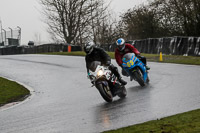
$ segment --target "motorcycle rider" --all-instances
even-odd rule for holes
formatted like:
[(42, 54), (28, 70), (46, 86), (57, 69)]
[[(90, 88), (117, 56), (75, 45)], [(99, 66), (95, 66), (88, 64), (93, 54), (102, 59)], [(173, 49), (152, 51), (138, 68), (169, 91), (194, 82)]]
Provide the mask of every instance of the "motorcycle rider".
[(117, 63), (122, 69), (122, 73), (124, 76), (128, 76), (128, 75), (124, 69), (123, 69), (122, 65), (123, 61), (122, 63), (122, 57), (127, 53), (134, 53), (137, 57), (138, 58), (145, 64), (147, 70), (151, 70), (150, 69), (146, 64), (147, 64), (146, 62), (146, 58), (144, 56), (140, 56), (140, 52), (132, 45), (128, 43), (127, 44), (123, 38), (120, 38), (116, 41), (117, 47), (115, 50), (115, 58)]
[(111, 63), (111, 59), (109, 55), (101, 48), (99, 48), (95, 47), (95, 43), (93, 41), (89, 41), (85, 44), (84, 49), (84, 50), (86, 54), (85, 58), (87, 71), (89, 77), (90, 79), (89, 67), (93, 61), (100, 61), (101, 63), (101, 65), (109, 66), (109, 70), (111, 70), (111, 71), (118, 79), (121, 84), (126, 85), (127, 83), (128, 82), (124, 81), (118, 71), (117, 67), (116, 67), (112, 64)]

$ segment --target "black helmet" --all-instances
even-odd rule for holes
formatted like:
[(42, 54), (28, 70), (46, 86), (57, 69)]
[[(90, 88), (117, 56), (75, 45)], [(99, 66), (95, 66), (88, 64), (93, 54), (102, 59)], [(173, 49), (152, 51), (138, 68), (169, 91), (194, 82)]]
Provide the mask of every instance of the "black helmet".
[(117, 47), (119, 50), (119, 51), (123, 51), (125, 47), (125, 40), (122, 38), (120, 38), (116, 41)]
[(96, 44), (92, 41), (87, 41), (89, 42), (85, 43), (84, 50), (86, 54), (90, 54), (92, 52), (95, 45)]

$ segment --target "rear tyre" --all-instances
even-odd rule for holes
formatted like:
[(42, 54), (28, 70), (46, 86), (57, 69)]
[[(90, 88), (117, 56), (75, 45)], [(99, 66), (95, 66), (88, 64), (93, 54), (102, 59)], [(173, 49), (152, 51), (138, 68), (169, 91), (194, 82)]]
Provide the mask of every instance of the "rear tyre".
[(109, 86), (106, 86), (102, 84), (99, 84), (95, 87), (97, 87), (101, 95), (106, 102), (112, 102), (113, 98), (112, 94), (110, 90)]
[(139, 68), (138, 71), (134, 71), (133, 75), (138, 83), (141, 85), (139, 86), (143, 86), (141, 87), (145, 86), (145, 85), (144, 81), (142, 77), (143, 77), (142, 74), (141, 70)]

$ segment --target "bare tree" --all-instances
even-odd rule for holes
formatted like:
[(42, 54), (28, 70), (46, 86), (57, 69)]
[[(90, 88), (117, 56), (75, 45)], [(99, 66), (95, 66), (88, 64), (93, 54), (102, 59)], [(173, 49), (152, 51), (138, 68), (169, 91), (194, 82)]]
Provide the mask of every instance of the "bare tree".
[(116, 19), (112, 17), (112, 12), (110, 11), (105, 10), (106, 13), (103, 12), (103, 7), (101, 10), (103, 13), (103, 14), (96, 18), (96, 23), (94, 27), (94, 31), (95, 31), (94, 33), (95, 41), (100, 43), (101, 44), (109, 44), (113, 43), (116, 39), (116, 35), (118, 32), (116, 27), (117, 23)]
[(105, 10), (107, 9), (103, 7), (104, 1), (102, 0), (40, 0), (40, 1), (43, 6), (43, 12), (45, 17), (45, 21), (48, 25), (48, 30), (54, 40), (61, 40), (68, 43), (75, 43), (73, 44), (79, 43), (77, 42), (82, 43), (84, 39), (89, 37), (94, 39), (96, 41), (96, 37), (94, 33), (96, 32), (97, 21), (95, 21), (99, 18), (102, 18)]
[(34, 32), (34, 38), (33, 39), (36, 44), (36, 45), (40, 45), (41, 43), (41, 34), (36, 32), (35, 34)]

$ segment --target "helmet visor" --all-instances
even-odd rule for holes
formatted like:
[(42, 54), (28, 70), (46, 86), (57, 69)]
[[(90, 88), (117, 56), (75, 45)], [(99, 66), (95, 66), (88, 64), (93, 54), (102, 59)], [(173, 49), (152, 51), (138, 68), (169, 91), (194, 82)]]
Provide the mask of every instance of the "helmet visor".
[(85, 51), (88, 55), (89, 54), (93, 51), (93, 47), (91, 46), (87, 46), (85, 47)]
[(125, 48), (125, 44), (121, 45), (119, 45), (117, 46), (120, 51), (121, 51)]
[(87, 53), (90, 51), (90, 47), (88, 46), (87, 47), (86, 45), (85, 50)]

